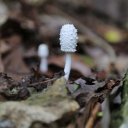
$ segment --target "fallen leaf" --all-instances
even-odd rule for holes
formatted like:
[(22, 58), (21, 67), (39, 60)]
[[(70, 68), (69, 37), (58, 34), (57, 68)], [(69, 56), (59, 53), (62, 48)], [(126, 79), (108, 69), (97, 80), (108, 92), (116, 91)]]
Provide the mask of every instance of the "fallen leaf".
[(20, 47), (18, 49), (17, 47), (14, 51), (13, 49), (12, 51), (3, 61), (5, 66), (5, 70), (6, 72), (19, 73), (29, 73), (30, 71), (26, 65), (23, 60), (23, 57), (22, 52), (23, 52)]

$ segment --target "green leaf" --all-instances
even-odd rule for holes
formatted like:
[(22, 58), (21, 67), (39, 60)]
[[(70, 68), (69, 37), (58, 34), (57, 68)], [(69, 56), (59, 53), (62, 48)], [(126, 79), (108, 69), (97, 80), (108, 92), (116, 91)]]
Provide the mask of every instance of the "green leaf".
[(113, 43), (117, 43), (121, 41), (122, 39), (121, 33), (117, 32), (119, 31), (114, 30), (110, 30), (106, 32), (105, 35), (105, 39), (110, 42)]

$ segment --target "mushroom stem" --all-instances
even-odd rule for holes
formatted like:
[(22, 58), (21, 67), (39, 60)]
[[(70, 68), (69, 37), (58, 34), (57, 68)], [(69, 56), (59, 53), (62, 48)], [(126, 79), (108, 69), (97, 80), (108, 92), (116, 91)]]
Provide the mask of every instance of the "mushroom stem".
[(40, 66), (40, 71), (44, 73), (46, 73), (48, 70), (48, 62), (46, 57), (42, 57), (41, 59)]
[(66, 53), (65, 58), (65, 66), (64, 70), (65, 76), (64, 76), (67, 81), (69, 78), (71, 67), (72, 60), (71, 55), (71, 53)]

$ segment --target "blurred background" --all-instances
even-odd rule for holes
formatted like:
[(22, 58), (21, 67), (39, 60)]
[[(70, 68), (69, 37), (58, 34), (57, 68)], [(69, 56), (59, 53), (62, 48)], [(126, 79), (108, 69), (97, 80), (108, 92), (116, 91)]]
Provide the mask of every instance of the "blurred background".
[[(128, 67), (128, 0), (0, 0), (0, 72), (8, 73), (15, 81), (20, 81), (22, 77), (26, 76), (31, 74), (34, 69), (38, 69), (40, 62), (37, 52), (39, 44), (45, 44), (49, 47), (48, 67), (48, 71), (45, 75), (49, 78), (53, 77), (54, 74), (59, 72), (62, 76), (64, 73), (59, 71), (63, 71), (64, 63), (64, 53), (60, 50), (59, 37), (60, 30), (62, 25), (69, 23), (74, 24), (78, 31), (78, 37), (79, 35), (77, 50), (75, 54), (73, 54), (73, 60), (71, 73), (70, 80), (75, 80), (81, 77), (95, 76), (99, 81), (103, 81), (111, 78), (116, 79), (121, 78)], [(110, 115), (106, 115), (103, 119), (101, 124), (102, 128), (107, 128), (112, 120), (110, 122)], [(103, 107), (106, 113), (109, 114), (108, 107)], [(113, 124), (112, 128), (116, 128), (117, 120)], [(115, 110), (114, 104), (111, 108), (111, 112)], [(118, 98), (116, 105), (121, 103)], [(112, 118), (117, 117), (118, 117), (114, 115)], [(118, 112), (118, 106), (116, 110)]]
[(63, 24), (70, 23), (75, 25), (78, 30), (79, 37), (79, 41), (77, 49), (77, 54), (74, 55), (74, 62), (72, 68), (80, 73), (77, 77), (81, 75), (91, 75), (92, 71), (91, 69), (104, 70), (109, 71), (112, 66), (116, 68), (121, 72), (125, 71), (127, 67), (128, 61), (127, 53), (128, 49), (128, 1), (126, 0), (68, 0), (12, 0), (14, 1), (6, 0), (0, 0), (0, 37), (1, 41), (0, 43), (1, 63), (0, 67), (1, 71), (4, 71), (10, 73), (17, 74), (19, 73), (21, 75), (25, 73), (29, 73), (31, 68), (36, 65), (40, 63), (37, 54), (37, 49), (39, 44), (44, 43), (48, 45), (50, 53), (49, 65), (52, 64), (51, 69), (57, 71), (64, 67), (63, 59), (60, 55), (62, 54), (60, 50), (59, 41), (59, 35), (60, 29)]
[[(122, 71), (127, 68), (128, 60), (128, 31), (128, 1), (126, 0), (70, 0), (12, 0), (14, 1), (6, 0), (0, 2), (0, 24), (1, 26), (0, 31), (1, 45), (0, 49), (1, 55), (1, 64), (0, 68), (2, 72), (3, 71), (18, 73), (16, 72), (26, 73), (30, 72), (30, 68), (35, 64), (39, 63), (36, 57), (37, 55), (36, 51), (40, 43), (46, 43), (49, 47), (50, 51), (50, 55), (56, 55), (61, 54), (60, 50), (59, 41), (59, 32), (62, 25), (67, 23), (71, 23), (75, 25), (78, 30), (79, 38), (78, 50), (77, 52), (80, 56), (74, 57), (74, 61), (76, 60), (80, 60), (79, 63), (74, 64), (73, 68), (77, 70), (84, 75), (90, 75), (91, 73), (90, 69), (95, 67), (101, 70), (109, 70), (110, 64), (114, 64), (114, 65), (118, 70)], [(63, 61), (56, 61), (55, 57), (50, 59), (49, 63), (51, 63), (55, 66), (63, 67)], [(83, 70), (79, 67), (84, 67), (85, 70)], [(12, 55), (10, 55), (10, 51), (13, 51)], [(20, 51), (19, 55), (20, 57), (16, 53)], [(17, 46), (18, 48), (21, 50), (17, 50)], [(21, 46), (22, 48), (18, 47)]]

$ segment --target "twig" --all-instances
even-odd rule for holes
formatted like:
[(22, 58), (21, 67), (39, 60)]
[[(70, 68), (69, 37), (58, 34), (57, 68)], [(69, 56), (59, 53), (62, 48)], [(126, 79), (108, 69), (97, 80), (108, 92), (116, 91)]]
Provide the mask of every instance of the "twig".
[(45, 83), (53, 81), (57, 79), (58, 78), (54, 78), (49, 80), (39, 82), (33, 83), (28, 85), (28, 87), (34, 87), (36, 85)]
[(85, 128), (93, 128), (95, 121), (97, 117), (97, 113), (99, 112), (101, 106), (100, 103), (96, 103), (96, 104), (93, 110), (92, 111), (91, 115), (86, 124)]
[(114, 62), (116, 59), (116, 55), (114, 49), (103, 39), (95, 33), (89, 28), (82, 23), (76, 19), (72, 17), (66, 13), (62, 11), (62, 10), (57, 7), (53, 6), (49, 5), (51, 6), (47, 6), (47, 8), (46, 8), (48, 12), (53, 13), (59, 14), (65, 17), (71, 21), (76, 25), (77, 25), (81, 32), (84, 34), (88, 35), (90, 37), (90, 41), (91, 39), (93, 43), (101, 47), (108, 53), (110, 57), (112, 62)]

